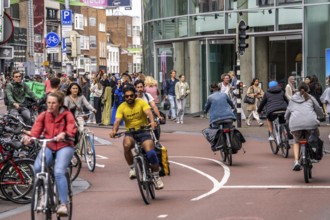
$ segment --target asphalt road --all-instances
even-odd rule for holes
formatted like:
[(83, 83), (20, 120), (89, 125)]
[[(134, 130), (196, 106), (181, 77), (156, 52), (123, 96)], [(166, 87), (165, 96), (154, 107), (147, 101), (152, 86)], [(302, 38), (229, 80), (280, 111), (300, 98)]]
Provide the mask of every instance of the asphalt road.
[[(149, 205), (145, 205), (140, 195), (136, 181), (128, 179), (128, 168), (124, 160), (122, 146), (122, 139), (108, 139), (109, 128), (92, 128), (96, 136), (105, 140), (96, 146), (97, 160), (98, 166), (94, 173), (90, 173), (85, 164), (80, 177), (91, 185), (88, 189), (74, 196), (74, 219), (184, 219), (227, 219), (250, 220), (273, 219), (330, 219), (330, 212), (328, 208), (330, 201), (330, 176), (329, 171), (330, 161), (329, 156), (325, 155), (323, 160), (313, 168), (313, 178), (310, 184), (304, 183), (303, 173), (292, 171), (293, 158), (292, 150), (287, 159), (272, 154), (267, 139), (267, 132), (265, 127), (244, 127), (240, 129), (248, 140), (243, 146), (246, 152), (241, 151), (233, 157), (233, 166), (228, 166), (219, 161), (221, 155), (212, 153), (200, 132), (202, 128), (207, 126), (207, 120), (189, 117), (183, 126), (170, 122), (162, 128), (161, 143), (168, 148), (171, 165), (171, 175), (163, 178), (165, 189), (156, 192), (156, 199)], [(29, 206), (24, 206), (27, 210), (20, 213), (24, 207), (19, 209), (14, 209), (13, 213), (19, 212), (3, 219), (30, 219)], [(326, 139), (329, 129), (324, 125), (321, 129), (321, 134), (326, 146), (329, 147), (329, 141)]]

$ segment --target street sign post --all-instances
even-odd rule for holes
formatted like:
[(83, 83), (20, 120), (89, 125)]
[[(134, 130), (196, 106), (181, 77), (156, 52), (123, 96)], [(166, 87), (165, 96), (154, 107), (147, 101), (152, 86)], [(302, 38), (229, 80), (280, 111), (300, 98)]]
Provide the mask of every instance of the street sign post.
[(60, 37), (58, 36), (59, 35), (53, 32), (49, 32), (46, 36), (46, 43), (49, 48), (56, 47), (58, 46), (60, 41)]
[(13, 59), (14, 57), (14, 47), (12, 46), (1, 46), (0, 49), (0, 59)]

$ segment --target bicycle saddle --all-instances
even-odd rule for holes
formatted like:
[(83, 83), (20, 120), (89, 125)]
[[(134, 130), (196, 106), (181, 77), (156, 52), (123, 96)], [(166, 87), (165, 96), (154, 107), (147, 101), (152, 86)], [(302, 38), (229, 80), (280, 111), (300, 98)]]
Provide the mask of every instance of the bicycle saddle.
[(17, 150), (23, 147), (23, 143), (19, 141), (11, 141), (13, 142), (5, 143), (12, 148), (15, 148), (13, 149)]

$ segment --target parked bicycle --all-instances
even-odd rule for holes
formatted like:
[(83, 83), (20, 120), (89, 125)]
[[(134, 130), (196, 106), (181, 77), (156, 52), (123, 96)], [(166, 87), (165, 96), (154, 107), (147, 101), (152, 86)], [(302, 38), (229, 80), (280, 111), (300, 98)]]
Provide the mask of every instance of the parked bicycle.
[(27, 159), (14, 159), (14, 152), (23, 146), (21, 142), (15, 141), (11, 142), (5, 143), (1, 142), (0, 147), (0, 189), (3, 196), (0, 196), (0, 198), (9, 200), (15, 203), (21, 204), (25, 204), (31, 202), (31, 193), (33, 185), (34, 174), (33, 169), (33, 160)]
[[(80, 132), (80, 136), (79, 141), (76, 146), (77, 146), (77, 150), (76, 151), (78, 155), (82, 157), (83, 156), (85, 161), (87, 164), (89, 171), (93, 172), (95, 169), (96, 162), (96, 158), (94, 142), (94, 135), (85, 125), (84, 128), (82, 132)], [(78, 116), (86, 117), (86, 118), (90, 115), (95, 113), (92, 112), (90, 112), (85, 114), (81, 114)]]
[[(143, 200), (147, 205), (151, 203), (151, 199), (155, 199), (155, 190), (154, 179), (150, 165), (145, 152), (139, 142), (135, 141), (134, 149), (132, 149), (134, 157), (134, 166), (136, 174), (136, 177), (139, 189)], [(126, 131), (126, 132), (130, 132), (135, 140), (137, 139), (136, 136), (138, 133), (134, 129), (130, 129), (130, 131)], [(140, 132), (141, 130), (145, 130), (149, 131), (153, 133), (152, 128), (151, 130), (149, 126), (148, 127), (142, 128), (138, 131)], [(125, 134), (125, 132), (121, 132), (116, 134), (116, 137), (119, 137)]]
[[(55, 179), (53, 169), (53, 165), (48, 168), (46, 161), (46, 148), (47, 142), (55, 141), (55, 138), (49, 139), (41, 139), (31, 138), (41, 144), (42, 157), (41, 160), (41, 172), (37, 173), (35, 179), (33, 189), (33, 193), (31, 207), (31, 216), (32, 220), (37, 219), (52, 219), (52, 215), (56, 213), (58, 205), (60, 205), (59, 194), (55, 183)], [(57, 219), (72, 219), (72, 193), (70, 175), (68, 170), (65, 175), (68, 186), (69, 193), (68, 194), (68, 205), (67, 203), (68, 211), (68, 217), (62, 217), (57, 215)]]
[(287, 159), (289, 152), (290, 147), (289, 138), (289, 130), (284, 118), (285, 111), (277, 111), (272, 113), (273, 115), (277, 115), (277, 117), (273, 122), (273, 134), (274, 140), (269, 140), (271, 149), (273, 154), (277, 154), (279, 150), (281, 150), (282, 156)]

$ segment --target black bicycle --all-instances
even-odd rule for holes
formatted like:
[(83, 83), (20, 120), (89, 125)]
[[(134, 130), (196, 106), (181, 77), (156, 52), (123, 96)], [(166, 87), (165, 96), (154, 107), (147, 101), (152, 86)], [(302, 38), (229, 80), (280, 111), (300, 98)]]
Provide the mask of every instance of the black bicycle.
[[(155, 197), (155, 192), (154, 177), (153, 177), (151, 168), (145, 152), (142, 147), (140, 142), (135, 141), (134, 149), (132, 149), (134, 157), (134, 167), (135, 169), (138, 186), (143, 200), (147, 205), (150, 204), (151, 200), (156, 198)], [(136, 137), (139, 132), (144, 131), (148, 131), (153, 132), (152, 129), (151, 130), (149, 126), (144, 128), (140, 130), (136, 131), (133, 129), (128, 130), (130, 131), (125, 131), (132, 134), (134, 139), (138, 139)], [(125, 132), (121, 132), (116, 134), (116, 137), (119, 137), (125, 134)]]
[[(40, 219), (52, 219), (52, 214), (57, 212), (57, 207), (60, 203), (58, 192), (56, 187), (54, 174), (52, 165), (49, 169), (46, 164), (46, 158), (45, 151), (47, 142), (55, 141), (55, 139), (39, 139), (33, 138), (36, 142), (42, 143), (41, 149), (42, 151), (41, 172), (36, 174), (33, 190), (31, 208), (31, 220)], [(67, 203), (68, 211), (68, 216), (63, 217), (56, 215), (57, 219), (65, 219), (72, 220), (72, 210), (73, 206), (72, 199), (72, 193), (69, 168), (65, 175), (68, 186), (69, 191), (68, 196), (68, 205)]]

